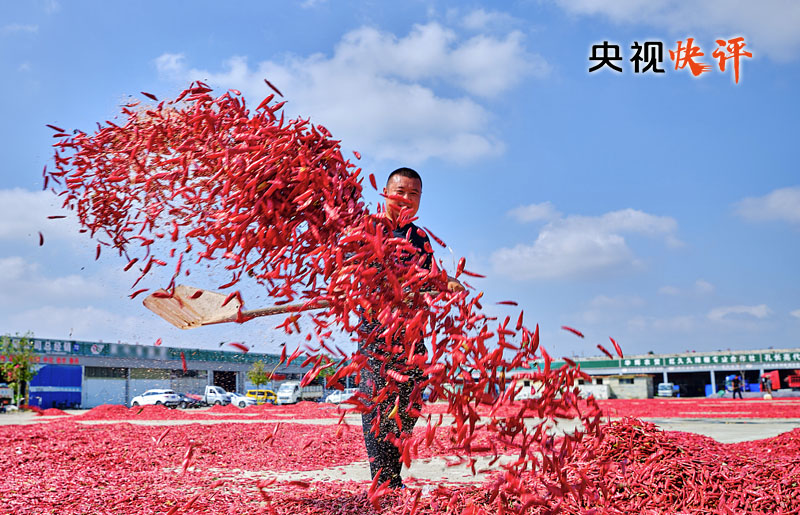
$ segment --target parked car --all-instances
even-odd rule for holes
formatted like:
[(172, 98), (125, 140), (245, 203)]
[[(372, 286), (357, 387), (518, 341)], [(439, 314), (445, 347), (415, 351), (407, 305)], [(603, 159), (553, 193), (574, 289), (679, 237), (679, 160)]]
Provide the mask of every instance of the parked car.
[(198, 408), (202, 406), (202, 403), (199, 396), (193, 396), (188, 394), (178, 393), (180, 400), (178, 407), (185, 409), (188, 408)]
[(345, 402), (353, 396), (358, 390), (357, 388), (348, 388), (343, 391), (336, 391), (328, 395), (325, 400), (326, 403), (330, 403), (339, 404)]
[(277, 396), (274, 391), (267, 389), (262, 389), (260, 390), (249, 390), (245, 393), (247, 397), (252, 398), (256, 400), (257, 404), (262, 404), (267, 403), (272, 404), (276, 404), (277, 400)]
[(256, 405), (257, 403), (256, 399), (247, 396), (232, 392), (228, 392), (231, 400), (231, 404), (243, 408), (250, 406)]
[(8, 384), (4, 383), (0, 383), (0, 406), (10, 404), (12, 404), (13, 400), (13, 390)]
[(164, 405), (168, 407), (175, 407), (179, 405), (180, 401), (180, 397), (171, 389), (152, 389), (146, 391), (142, 394), (134, 397), (131, 401), (131, 406), (136, 407), (142, 405)]

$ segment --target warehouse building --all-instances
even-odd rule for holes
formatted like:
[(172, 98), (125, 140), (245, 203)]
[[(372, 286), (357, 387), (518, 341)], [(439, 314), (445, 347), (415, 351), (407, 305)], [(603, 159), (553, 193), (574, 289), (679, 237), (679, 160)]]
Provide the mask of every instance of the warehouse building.
[[(792, 390), (800, 390), (800, 348), (735, 351), (696, 352), (676, 354), (648, 354), (614, 359), (598, 358), (571, 358), (581, 369), (592, 377), (591, 386), (584, 379), (585, 386), (599, 397), (606, 395), (610, 398), (645, 398), (654, 397), (658, 383), (672, 383), (676, 387), (675, 394), (684, 397), (704, 397), (725, 392), (727, 377), (736, 373), (744, 378), (746, 396), (760, 396), (760, 378), (766, 373), (773, 373), (772, 389), (790, 396)], [(564, 361), (555, 361), (550, 366), (557, 368), (564, 365)], [(525, 373), (531, 370), (519, 369), (512, 373)], [(542, 362), (533, 362), (530, 367), (542, 366)], [(592, 385), (605, 386), (597, 389)]]
[[(38, 372), (30, 384), (30, 403), (43, 407), (80, 407), (89, 408), (102, 404), (128, 404), (133, 397), (153, 388), (168, 388), (185, 393), (202, 393), (207, 385), (218, 385), (229, 391), (243, 392), (254, 387), (246, 378), (246, 373), (255, 361), (261, 360), (266, 366), (275, 367), (275, 380), (299, 379), (310, 367), (302, 368), (296, 360), (291, 366), (278, 365), (279, 356), (271, 354), (243, 353), (230, 351), (190, 349), (97, 342), (32, 338)], [(651, 354), (614, 359), (594, 358), (572, 358), (592, 379), (579, 386), (601, 398), (653, 398), (658, 383), (673, 383), (676, 387), (675, 394), (684, 397), (703, 397), (725, 390), (725, 377), (738, 373), (745, 378), (745, 396), (760, 396), (759, 377), (772, 371), (773, 387), (779, 396), (800, 388), (800, 348), (739, 351), (696, 352), (677, 354)], [(508, 374), (530, 373), (530, 369), (518, 369)], [(562, 366), (564, 361), (555, 361), (550, 367)], [(534, 361), (531, 368), (542, 365)], [(0, 355), (0, 362), (8, 358)]]
[[(104, 404), (128, 404), (133, 397), (153, 388), (169, 388), (182, 393), (203, 393), (206, 385), (218, 385), (229, 391), (243, 392), (254, 387), (246, 378), (246, 373), (255, 361), (261, 361), (270, 368), (275, 367), (275, 379), (298, 379), (309, 367), (303, 368), (296, 362), (289, 366), (278, 366), (279, 356), (270, 354), (245, 353), (216, 350), (187, 349), (112, 343), (32, 338), (35, 362), (38, 372), (29, 385), (30, 403), (44, 408), (57, 407), (78, 407), (89, 408)], [(7, 356), (0, 355), (0, 361), (7, 360)]]

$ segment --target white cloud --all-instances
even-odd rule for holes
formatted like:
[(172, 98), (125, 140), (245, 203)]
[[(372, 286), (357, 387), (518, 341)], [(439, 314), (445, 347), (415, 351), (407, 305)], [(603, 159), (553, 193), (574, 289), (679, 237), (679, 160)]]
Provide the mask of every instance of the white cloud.
[(25, 304), (27, 300), (34, 299), (40, 301), (45, 299), (49, 302), (66, 301), (89, 298), (100, 298), (104, 292), (102, 287), (97, 283), (80, 276), (72, 274), (59, 277), (48, 277), (42, 273), (40, 265), (29, 262), (18, 256), (0, 257), (0, 271), (0, 306), (17, 306)]
[(613, 309), (633, 307), (638, 307), (643, 305), (644, 301), (641, 297), (634, 295), (620, 295), (614, 296), (598, 295), (592, 299), (589, 303), (590, 306), (596, 308), (606, 308)]
[(43, 306), (15, 313), (8, 317), (6, 323), (11, 327), (12, 331), (26, 332), (30, 330), (34, 331), (34, 335), (38, 335), (63, 338), (70, 337), (75, 339), (98, 340), (108, 341), (121, 334), (134, 334), (142, 330), (143, 320), (137, 317), (123, 316), (93, 306), (73, 307), (58, 307), (50, 305)]
[(628, 233), (663, 238), (668, 246), (677, 246), (681, 244), (675, 235), (677, 224), (673, 218), (656, 216), (633, 209), (624, 209), (596, 217), (580, 216), (570, 216), (550, 222), (541, 230), (533, 244), (519, 244), (512, 248), (500, 248), (490, 256), (495, 272), (523, 279), (563, 278), (586, 276), (615, 269), (641, 266), (622, 235)]
[(775, 190), (764, 196), (746, 198), (737, 204), (737, 213), (748, 221), (783, 221), (793, 223), (800, 223), (800, 186), (794, 186)]
[(680, 295), (684, 293), (692, 293), (700, 295), (712, 293), (716, 288), (710, 283), (702, 279), (696, 280), (692, 289), (684, 291), (677, 287), (669, 285), (661, 287), (658, 291), (659, 294), (673, 296)]
[(695, 282), (694, 291), (699, 294), (705, 294), (712, 293), (716, 288), (710, 283), (701, 279), (699, 279)]
[(543, 220), (549, 220), (555, 218), (557, 218), (562, 214), (557, 211), (552, 203), (548, 201), (538, 204), (532, 204), (525, 206), (520, 206), (509, 211), (507, 214), (513, 218), (520, 222), (529, 222)]
[(39, 28), (38, 25), (24, 24), (18, 24), (8, 24), (0, 28), (0, 32), (9, 34), (12, 33), (25, 33), (32, 34), (37, 33)]
[(707, 317), (711, 320), (717, 321), (729, 318), (730, 315), (745, 315), (754, 317), (762, 320), (771, 314), (771, 310), (764, 304), (754, 306), (747, 306), (743, 305), (718, 307), (713, 309), (708, 313)]
[(790, 313), (793, 317), (800, 318), (800, 309), (796, 309), (798, 310), (791, 311)]
[(462, 26), (471, 30), (480, 31), (495, 28), (502, 28), (507, 27), (516, 23), (515, 18), (506, 13), (495, 11), (487, 11), (481, 8), (478, 8), (467, 13), (462, 17), (461, 22)]
[(313, 116), (312, 121), (323, 125), (350, 147), (376, 158), (420, 162), (432, 157), (461, 162), (502, 153), (505, 147), (490, 130), (491, 115), (481, 102), (516, 87), (526, 75), (545, 75), (547, 67), (543, 59), (526, 51), (521, 31), (513, 31), (500, 37), (480, 34), (467, 38), (460, 37), (456, 32), (435, 22), (415, 26), (403, 37), (364, 26), (345, 34), (330, 55), (288, 56), (280, 61), (263, 61), (252, 67), (245, 57), (231, 57), (220, 72), (190, 68), (182, 54), (164, 54), (156, 59), (156, 66), (163, 76), (182, 81), (205, 80), (213, 86), (240, 89), (249, 99), (258, 101), (271, 92), (263, 82), (266, 77), (291, 100), (287, 107), (292, 115)]
[(598, 295), (589, 301), (587, 309), (577, 315), (577, 318), (587, 324), (608, 323), (610, 320), (621, 317), (626, 317), (628, 310), (634, 309), (642, 306), (646, 303), (641, 297), (634, 295), (618, 295), (612, 296), (602, 295)]
[[(10, 240), (16, 243), (27, 240), (38, 245), (38, 232), (43, 232), (45, 244), (52, 239), (63, 241), (85, 242), (89, 239), (78, 233), (79, 227), (76, 218), (72, 212), (61, 208), (61, 199), (50, 192), (42, 191), (37, 192), (17, 188), (8, 190), (0, 189), (0, 240)], [(68, 217), (63, 219), (48, 219), (47, 216), (59, 216), (63, 215)]]
[[(592, 16), (597, 15), (605, 16), (613, 22), (623, 24), (640, 24), (666, 29), (680, 39), (691, 37), (707, 39), (709, 44), (719, 38), (727, 38), (737, 35), (744, 36), (749, 49), (757, 59), (762, 52), (775, 60), (786, 61), (795, 59), (800, 48), (800, 3), (793, 0), (772, 0), (768, 2), (753, 2), (746, 0), (705, 0), (701, 2), (687, 2), (680, 0), (556, 0), (557, 4), (571, 14)], [(707, 49), (706, 55), (710, 55), (712, 49)]]
[(660, 294), (667, 295), (678, 295), (682, 292), (679, 288), (672, 286), (666, 285), (668, 286), (661, 287), (658, 291)]
[(44, 9), (45, 13), (50, 14), (54, 14), (61, 10), (61, 3), (57, 0), (46, 0), (44, 4)]
[(639, 316), (631, 318), (628, 322), (628, 329), (636, 331), (649, 331), (672, 332), (690, 333), (695, 331), (697, 327), (697, 322), (694, 316), (688, 315), (668, 317)]

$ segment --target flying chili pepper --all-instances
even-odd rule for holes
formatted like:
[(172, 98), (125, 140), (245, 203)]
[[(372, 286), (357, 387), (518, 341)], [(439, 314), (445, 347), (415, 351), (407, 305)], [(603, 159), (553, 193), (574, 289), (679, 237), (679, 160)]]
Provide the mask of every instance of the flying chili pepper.
[(562, 329), (573, 333), (581, 338), (584, 338), (584, 334), (579, 331), (571, 327), (567, 326), (561, 326)]

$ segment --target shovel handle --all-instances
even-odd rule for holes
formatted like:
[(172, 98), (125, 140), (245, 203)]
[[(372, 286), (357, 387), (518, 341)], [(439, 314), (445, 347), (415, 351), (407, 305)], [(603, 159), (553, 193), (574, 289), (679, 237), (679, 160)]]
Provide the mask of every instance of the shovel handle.
[(293, 312), (300, 312), (309, 310), (326, 308), (330, 304), (326, 301), (322, 301), (312, 304), (289, 304), (242, 311), (239, 315), (229, 316), (216, 320), (205, 322), (201, 325), (209, 325), (221, 323), (235, 322), (242, 319), (247, 320), (254, 318)]

